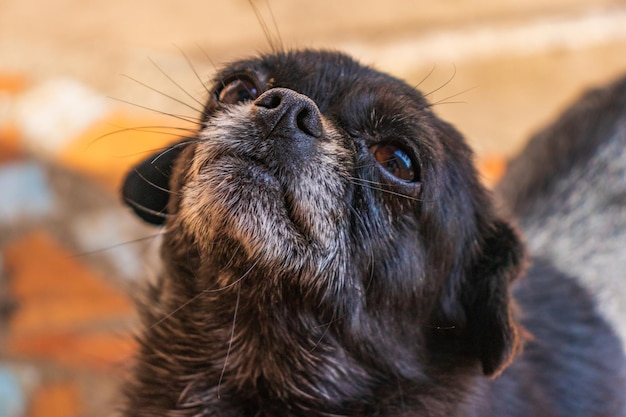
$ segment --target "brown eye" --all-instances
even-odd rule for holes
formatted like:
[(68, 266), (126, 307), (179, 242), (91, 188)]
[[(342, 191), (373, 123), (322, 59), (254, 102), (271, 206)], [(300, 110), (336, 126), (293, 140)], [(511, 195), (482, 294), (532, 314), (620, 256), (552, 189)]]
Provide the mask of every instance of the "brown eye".
[(227, 104), (235, 104), (256, 99), (259, 95), (259, 89), (255, 80), (251, 76), (242, 75), (225, 82), (222, 89), (217, 94), (217, 99), (220, 103)]
[(417, 168), (414, 164), (412, 158), (402, 149), (392, 144), (378, 144), (370, 147), (370, 151), (378, 162), (384, 169), (397, 178), (407, 182), (414, 182), (419, 180), (417, 173)]

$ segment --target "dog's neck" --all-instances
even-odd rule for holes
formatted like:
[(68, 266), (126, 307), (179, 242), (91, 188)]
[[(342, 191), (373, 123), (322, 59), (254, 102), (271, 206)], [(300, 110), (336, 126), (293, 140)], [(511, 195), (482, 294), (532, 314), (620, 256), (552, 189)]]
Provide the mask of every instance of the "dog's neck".
[[(142, 339), (142, 367), (151, 371), (138, 374), (153, 376), (138, 382), (137, 394), (152, 396), (142, 408), (145, 412), (158, 414), (169, 408), (177, 410), (178, 415), (223, 415), (244, 416), (401, 415), (404, 407), (414, 410), (420, 406), (433, 408), (432, 404), (422, 404), (422, 390), (426, 395), (439, 388), (436, 378), (422, 373), (420, 359), (405, 350), (405, 345), (377, 346), (373, 340), (350, 333), (350, 319), (373, 323), (372, 317), (362, 318), (321, 317), (301, 303), (297, 293), (286, 287), (281, 291), (273, 290), (263, 294), (254, 283), (266, 278), (259, 272), (250, 274), (237, 283), (227, 271), (214, 278), (215, 282), (236, 282), (217, 291), (199, 291), (190, 282), (197, 282), (199, 277), (170, 268), (170, 274), (159, 298), (159, 310), (147, 319), (152, 325)], [(457, 399), (437, 406), (443, 415), (458, 415), (450, 407), (459, 403)], [(376, 363), (374, 358), (396, 357), (396, 363)], [(393, 355), (381, 355), (380, 350), (396, 350)], [(384, 332), (385, 323), (380, 323), (380, 329), (369, 329), (374, 332)], [(464, 395), (458, 391), (449, 395)]]
[[(143, 364), (158, 373), (158, 378), (143, 382), (142, 392), (158, 391), (179, 409), (189, 409), (192, 416), (202, 409), (221, 410), (232, 409), (234, 415), (255, 415), (252, 409), (267, 409), (268, 415), (280, 414), (280, 404), (288, 404), (292, 409), (289, 413), (298, 415), (298, 407), (303, 411), (323, 406), (348, 404), (352, 398), (372, 395), (369, 378), (363, 369), (332, 337), (328, 329), (330, 325), (322, 323), (305, 311), (285, 308), (281, 301), (250, 292), (244, 282), (221, 291), (218, 296), (209, 292), (197, 296), (181, 309), (181, 300), (188, 297), (175, 296), (163, 300), (162, 311), (179, 310), (164, 320), (153, 326), (143, 339), (143, 358), (152, 363)], [(256, 274), (249, 279), (262, 279)], [(166, 387), (162, 381), (169, 381)], [(354, 383), (344, 384), (346, 380)]]

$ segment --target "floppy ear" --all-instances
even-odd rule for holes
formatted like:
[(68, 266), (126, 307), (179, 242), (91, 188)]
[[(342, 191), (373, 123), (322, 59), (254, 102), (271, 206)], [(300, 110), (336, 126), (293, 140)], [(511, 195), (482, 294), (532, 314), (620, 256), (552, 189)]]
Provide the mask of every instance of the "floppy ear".
[(175, 145), (167, 149), (157, 152), (135, 166), (126, 176), (123, 183), (121, 192), (123, 201), (143, 220), (154, 225), (160, 225), (164, 223), (167, 217), (167, 207), (170, 196), (170, 179), (174, 162), (184, 147)]
[(475, 259), (461, 288), (461, 298), (465, 310), (471, 345), (481, 362), (485, 375), (492, 376), (501, 372), (512, 360), (521, 347), (520, 333), (521, 328), (513, 316), (513, 307), (510, 295), (510, 285), (522, 272), (525, 252), (519, 237), (509, 224), (497, 220), (483, 238), (479, 254)]
[(435, 315), (435, 330), (442, 328), (450, 330), (445, 332), (435, 331), (435, 336), (440, 343), (436, 348), (450, 359), (464, 362), (468, 357), (477, 359), (481, 363), (483, 372), (486, 376), (496, 376), (510, 363), (521, 347), (520, 333), (521, 329), (514, 316), (510, 290), (511, 282), (522, 273), (525, 252), (519, 237), (510, 225), (501, 221), (494, 221), (483, 231), (482, 236), (471, 250), (470, 257), (448, 283), (442, 294)]
[(512, 301), (510, 295), (510, 286), (513, 280), (521, 274), (524, 265), (525, 251), (519, 237), (509, 224), (501, 221), (495, 221), (483, 236), (480, 247), (461, 284), (460, 299), (465, 312), (468, 340), (470, 349), (481, 361), (484, 374), (490, 376), (498, 375), (512, 360), (521, 347), (520, 333), (521, 328), (514, 318)]

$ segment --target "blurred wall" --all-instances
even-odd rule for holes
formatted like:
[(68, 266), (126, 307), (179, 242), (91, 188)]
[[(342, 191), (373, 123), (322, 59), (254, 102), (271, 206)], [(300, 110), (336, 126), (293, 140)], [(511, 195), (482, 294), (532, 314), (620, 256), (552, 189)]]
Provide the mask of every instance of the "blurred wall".
[(419, 87), (426, 92), (438, 89), (431, 97), (432, 101), (443, 101), (436, 110), (461, 129), (480, 155), (509, 155), (517, 150), (530, 132), (548, 120), (583, 88), (609, 79), (626, 70), (626, 3), (622, 0), (443, 0), (381, 0), (255, 1), (256, 9), (263, 17), (260, 22), (248, 0), (185, 0), (179, 1), (127, 0), (0, 0), (0, 69), (23, 72), (38, 80), (64, 76), (77, 78), (107, 95), (168, 111), (178, 108), (176, 103), (120, 75), (125, 74), (160, 89), (171, 91), (172, 85), (149, 60), (154, 61), (170, 76), (201, 98), (202, 91), (181, 51), (186, 55), (201, 74), (209, 76), (214, 66), (226, 60), (269, 49), (262, 24), (287, 47), (327, 47), (348, 51), (361, 60), (416, 84), (433, 71)]

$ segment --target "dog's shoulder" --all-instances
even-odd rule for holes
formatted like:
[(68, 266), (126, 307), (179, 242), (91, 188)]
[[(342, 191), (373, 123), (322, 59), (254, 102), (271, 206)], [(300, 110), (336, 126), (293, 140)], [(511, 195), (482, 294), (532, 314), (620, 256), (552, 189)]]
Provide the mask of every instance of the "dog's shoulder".
[[(522, 417), (531, 415), (590, 416), (622, 416), (626, 408), (624, 390), (626, 379), (626, 365), (620, 341), (610, 324), (602, 317), (591, 294), (573, 277), (556, 268), (547, 258), (535, 257), (524, 278), (514, 287), (514, 296), (519, 307), (520, 321), (528, 333), (523, 353), (499, 378), (493, 381), (492, 400), (493, 407), (492, 414), (513, 417)], [(555, 402), (555, 398), (568, 399)]]
[(626, 263), (626, 142), (626, 76), (604, 87), (588, 91), (555, 122), (534, 136), (524, 151), (510, 163), (509, 170), (498, 187), (498, 191), (510, 209), (519, 219), (530, 253), (534, 256), (540, 255), (554, 264), (556, 268), (573, 277), (592, 294), (599, 310), (612, 324), (622, 339), (626, 342), (626, 327), (623, 306), (626, 301), (626, 287), (622, 284)]
[[(507, 371), (511, 374), (531, 374), (524, 378), (509, 378), (506, 373), (496, 384), (496, 391), (508, 392), (521, 390), (535, 397), (535, 404), (550, 404), (550, 397), (559, 396), (572, 399), (558, 405), (572, 408), (561, 415), (572, 415), (579, 410), (595, 410), (601, 415), (623, 415), (625, 376), (624, 357), (626, 288), (623, 284), (623, 272), (626, 268), (626, 120), (626, 76), (604, 87), (589, 90), (553, 123), (532, 137), (525, 149), (510, 162), (508, 170), (497, 190), (508, 210), (516, 216), (527, 243), (532, 265), (515, 290), (515, 297), (521, 308), (523, 325), (533, 334), (521, 358)], [(531, 386), (511, 388), (522, 381), (546, 381), (538, 385), (551, 388), (541, 392)], [(588, 393), (581, 385), (604, 387)], [(521, 404), (514, 409), (523, 410), (525, 405)], [(608, 397), (621, 403), (607, 402)]]
[[(497, 188), (509, 207), (517, 216), (524, 216), (537, 202), (554, 196), (559, 183), (580, 173), (578, 171), (602, 158), (601, 151), (612, 144), (623, 149), (626, 143), (626, 75), (605, 87), (588, 90), (552, 124), (535, 134), (529, 141), (525, 149), (516, 157), (509, 162), (506, 173)], [(615, 161), (619, 160), (618, 155), (611, 153), (608, 157)]]

